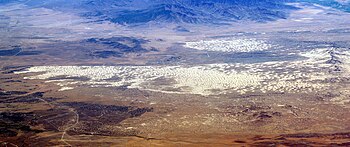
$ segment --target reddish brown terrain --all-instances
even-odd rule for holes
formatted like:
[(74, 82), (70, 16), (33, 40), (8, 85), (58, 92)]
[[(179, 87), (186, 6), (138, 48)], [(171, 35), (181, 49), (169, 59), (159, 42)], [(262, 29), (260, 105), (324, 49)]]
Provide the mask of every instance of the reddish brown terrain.
[(123, 146), (127, 145), (134, 146), (142, 146), (146, 144), (152, 146), (225, 146), (238, 145), (261, 146), (348, 146), (350, 137), (348, 122), (349, 122), (349, 108), (346, 103), (341, 105), (330, 101), (339, 95), (332, 93), (287, 94), (283, 93), (253, 94), (236, 95), (206, 96), (183, 94), (167, 94), (120, 87), (103, 88), (79, 87), (73, 90), (58, 91), (59, 87), (52, 83), (48, 83), (43, 80), (26, 80), (20, 75), (10, 73), (22, 67), (13, 67), (2, 71), (1, 78), (1, 106), (1, 135), (2, 145), (13, 146), (52, 146), (57, 145), (80, 146), (103, 146), (108, 145)]

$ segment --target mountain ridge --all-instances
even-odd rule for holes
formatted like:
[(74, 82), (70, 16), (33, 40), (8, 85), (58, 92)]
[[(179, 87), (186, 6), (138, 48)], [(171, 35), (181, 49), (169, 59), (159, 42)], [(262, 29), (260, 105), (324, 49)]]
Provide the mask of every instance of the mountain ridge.
[(73, 1), (67, 0), (0, 0), (0, 4), (4, 4), (13, 2), (24, 3), (31, 7), (44, 7), (52, 9), (56, 9), (65, 11), (69, 10), (73, 11), (80, 10), (80, 15), (84, 17), (121, 24), (142, 24), (151, 22), (162, 23), (180, 23), (199, 24), (203, 23), (212, 24), (223, 24), (232, 22), (243, 21), (265, 22), (288, 18), (291, 11), (299, 9), (297, 7), (289, 5), (288, 3), (299, 2), (304, 2), (326, 6), (338, 9), (343, 11), (350, 12), (350, 1), (328, 0), (247, 0), (165, 0), (98, 0), (77, 0)]

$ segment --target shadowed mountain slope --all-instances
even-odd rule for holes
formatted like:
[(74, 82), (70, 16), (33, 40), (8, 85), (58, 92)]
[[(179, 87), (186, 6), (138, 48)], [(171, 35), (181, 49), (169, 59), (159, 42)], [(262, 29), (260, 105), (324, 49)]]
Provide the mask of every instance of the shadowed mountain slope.
[(263, 22), (272, 21), (280, 19), (286, 19), (291, 11), (299, 9), (288, 4), (294, 2), (303, 2), (322, 5), (350, 12), (350, 3), (345, 0), (339, 1), (341, 0), (102, 0), (77, 0), (73, 1), (67, 0), (1, 0), (0, 4), (5, 4), (13, 2), (23, 3), (31, 7), (42, 7), (64, 11), (68, 11), (79, 12), (82, 16), (99, 20), (105, 20), (121, 24), (142, 24), (150, 22), (163, 23), (185, 23), (198, 24), (203, 23), (217, 24), (241, 21), (248, 21)]

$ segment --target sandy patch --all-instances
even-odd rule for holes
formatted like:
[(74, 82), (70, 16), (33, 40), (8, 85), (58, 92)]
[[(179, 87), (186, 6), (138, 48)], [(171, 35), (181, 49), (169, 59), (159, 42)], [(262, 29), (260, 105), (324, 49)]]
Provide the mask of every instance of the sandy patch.
[(267, 43), (264, 41), (253, 39), (230, 39), (226, 40), (210, 40), (206, 41), (204, 40), (193, 42), (186, 42), (185, 46), (183, 47), (191, 48), (199, 50), (211, 51), (230, 52), (245, 52), (260, 51), (269, 49), (273, 46), (272, 45)]

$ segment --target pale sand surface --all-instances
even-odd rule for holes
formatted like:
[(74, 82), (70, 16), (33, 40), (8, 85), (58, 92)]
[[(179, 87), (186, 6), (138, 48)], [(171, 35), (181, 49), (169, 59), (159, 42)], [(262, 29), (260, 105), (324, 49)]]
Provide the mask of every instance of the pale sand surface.
[[(18, 74), (23, 73), (39, 73), (38, 75), (26, 77), (30, 79), (47, 79), (48, 81), (55, 82), (59, 85), (65, 87), (74, 87), (74, 85), (89, 85), (93, 87), (112, 87), (125, 86), (132, 88), (169, 93), (182, 93), (189, 94), (212, 95), (222, 94), (236, 92), (243, 94), (249, 92), (288, 92), (292, 93), (307, 92), (316, 92), (329, 88), (330, 84), (326, 82), (327, 79), (336, 78), (341, 74), (344, 76), (348, 75), (347, 66), (343, 66), (345, 70), (335, 74), (330, 72), (334, 65), (326, 62), (331, 58), (330, 53), (342, 62), (349, 63), (349, 52), (341, 49), (326, 48), (322, 49), (317, 49), (300, 53), (301, 56), (307, 57), (308, 59), (290, 62), (270, 62), (250, 64), (213, 64), (186, 66), (181, 65), (177, 66), (40, 66), (30, 67), (27, 71), (17, 72)], [(49, 79), (60, 76), (75, 77), (86, 77), (91, 79), (87, 81), (63, 80), (58, 81)], [(110, 80), (116, 76), (119, 80)], [(343, 64), (338, 66), (342, 67)], [(61, 89), (66, 90), (67, 88)]]

